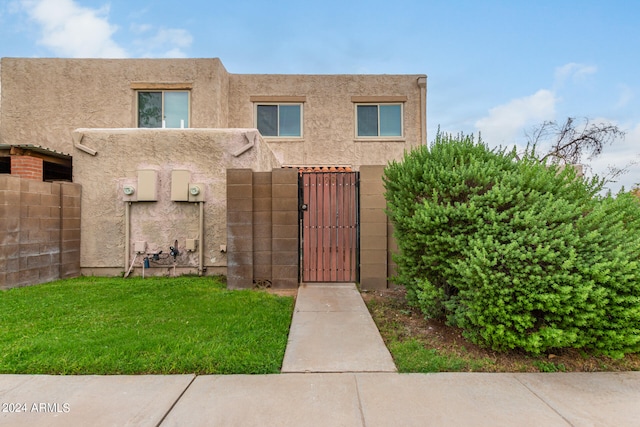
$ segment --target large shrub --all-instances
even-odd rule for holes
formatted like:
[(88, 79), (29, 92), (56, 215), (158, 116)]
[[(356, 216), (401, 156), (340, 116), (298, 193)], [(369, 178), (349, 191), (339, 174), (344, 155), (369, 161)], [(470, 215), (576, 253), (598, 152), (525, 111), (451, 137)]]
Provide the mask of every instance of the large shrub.
[(395, 257), (399, 272), (393, 280), (406, 287), (409, 300), (430, 317), (446, 317), (448, 323), (462, 328), (471, 341), (499, 350), (520, 348), (532, 353), (570, 347), (591, 349), (614, 356), (640, 351), (640, 205), (635, 197), (622, 193), (616, 196), (598, 196), (602, 185), (597, 179), (587, 180), (577, 176), (574, 169), (541, 164), (530, 153), (519, 159), (514, 152), (490, 149), (480, 141), (476, 143), (472, 136), (438, 134), (431, 147), (421, 147), (406, 154), (403, 162), (393, 162), (384, 170), (388, 213), (394, 225), (399, 252)]

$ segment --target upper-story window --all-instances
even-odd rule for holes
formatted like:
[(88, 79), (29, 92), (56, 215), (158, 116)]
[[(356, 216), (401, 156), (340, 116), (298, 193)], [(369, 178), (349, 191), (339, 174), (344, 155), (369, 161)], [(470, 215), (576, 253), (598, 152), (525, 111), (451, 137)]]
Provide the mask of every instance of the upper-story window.
[(145, 128), (189, 128), (189, 91), (165, 90), (138, 91), (138, 127)]
[(302, 119), (303, 111), (301, 103), (258, 103), (256, 106), (256, 127), (264, 137), (302, 137)]
[(381, 103), (377, 104), (369, 103), (365, 104), (357, 104), (356, 108), (357, 128), (356, 133), (357, 137), (403, 137), (403, 103)]

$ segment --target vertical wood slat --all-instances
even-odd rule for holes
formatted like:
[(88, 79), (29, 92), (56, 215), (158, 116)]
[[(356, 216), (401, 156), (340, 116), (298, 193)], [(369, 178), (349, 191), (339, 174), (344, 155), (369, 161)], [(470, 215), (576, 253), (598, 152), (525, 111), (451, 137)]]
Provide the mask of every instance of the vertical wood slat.
[(357, 218), (356, 187), (356, 174), (351, 172), (302, 172), (303, 200), (309, 208), (302, 214), (303, 226), (302, 244), (303, 256), (303, 282), (343, 282), (356, 280)]

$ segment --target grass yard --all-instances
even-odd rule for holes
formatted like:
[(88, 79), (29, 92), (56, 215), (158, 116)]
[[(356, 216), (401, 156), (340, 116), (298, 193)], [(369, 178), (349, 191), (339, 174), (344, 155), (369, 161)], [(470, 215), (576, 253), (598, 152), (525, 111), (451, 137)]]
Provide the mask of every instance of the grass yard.
[(227, 290), (222, 279), (207, 277), (151, 278), (106, 278), (82, 277), (52, 283), (0, 291), (0, 374), (252, 374), (279, 373), (284, 355), (293, 309), (293, 298), (276, 296), (265, 292), (249, 290), (235, 291)]

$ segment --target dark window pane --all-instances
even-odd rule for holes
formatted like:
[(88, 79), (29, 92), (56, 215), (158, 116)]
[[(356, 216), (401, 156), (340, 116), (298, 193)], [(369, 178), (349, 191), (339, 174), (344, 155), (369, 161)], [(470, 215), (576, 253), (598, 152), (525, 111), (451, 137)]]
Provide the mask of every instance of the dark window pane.
[(11, 164), (10, 157), (0, 157), (0, 174), (10, 174), (11, 172)]
[(301, 110), (300, 105), (279, 105), (279, 136), (295, 136), (297, 137), (301, 136)]
[(378, 136), (378, 107), (375, 105), (357, 105), (357, 136)]
[(278, 105), (257, 105), (257, 126), (260, 133), (264, 136), (278, 136), (277, 130), (278, 118)]
[(401, 105), (380, 105), (380, 136), (402, 136), (402, 128)]
[(142, 128), (158, 128), (162, 126), (162, 92), (138, 92), (138, 126)]

